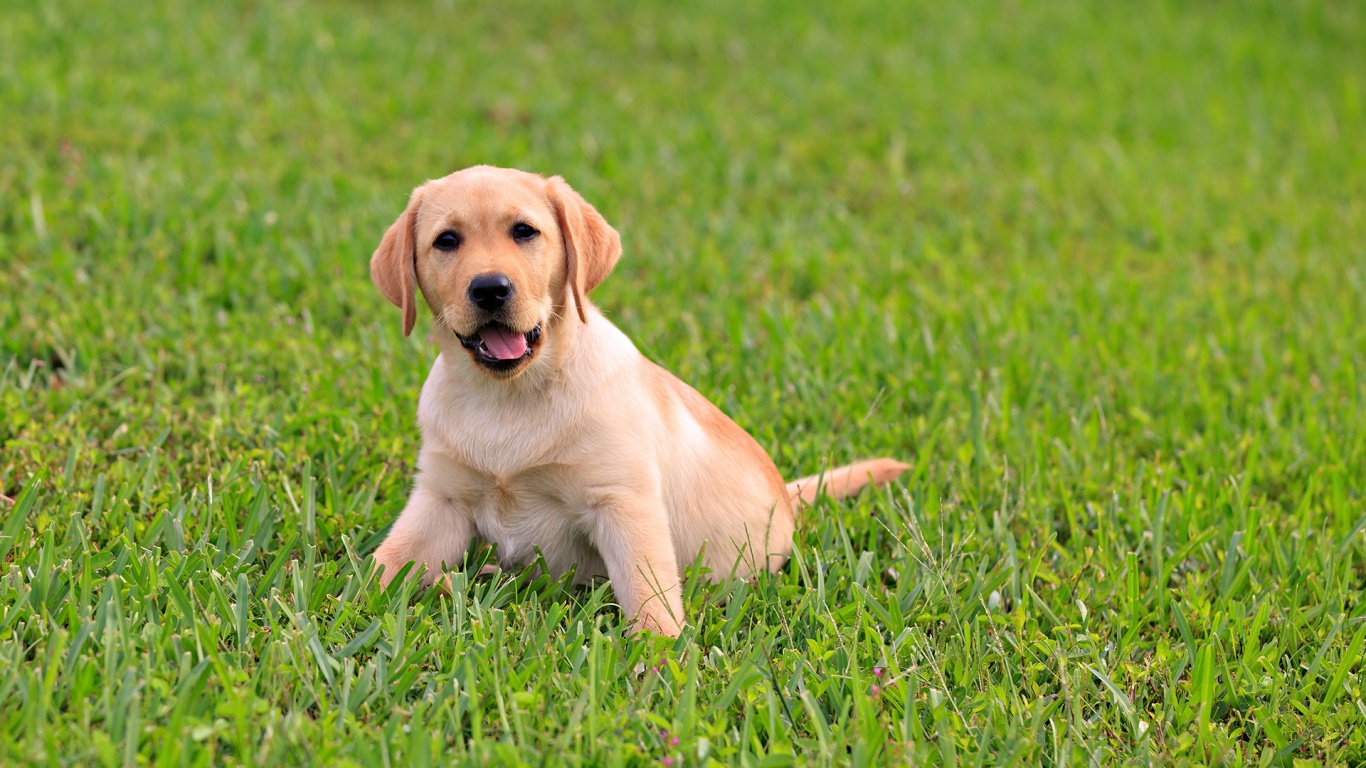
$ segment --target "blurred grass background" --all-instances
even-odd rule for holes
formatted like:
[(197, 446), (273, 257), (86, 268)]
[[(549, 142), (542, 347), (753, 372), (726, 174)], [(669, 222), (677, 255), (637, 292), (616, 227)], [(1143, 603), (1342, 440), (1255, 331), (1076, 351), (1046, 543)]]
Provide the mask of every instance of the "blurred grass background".
[[(132, 764), (522, 762), (1049, 762), (1339, 763), (1365, 760), (1361, 682), (1366, 370), (1366, 13), (1358, 3), (695, 3), (506, 4), (303, 2), (0, 3), (0, 495), (0, 687), (4, 762)], [(624, 639), (609, 594), (525, 579), (470, 581), (457, 597), (376, 593), (363, 560), (403, 503), (417, 447), (415, 396), (435, 353), (369, 285), (366, 260), (414, 185), (483, 162), (566, 176), (624, 234), (626, 256), (594, 298), (640, 347), (751, 429), (789, 477), (864, 455), (900, 455), (916, 467), (894, 491), (808, 514), (794, 564), (772, 580), (690, 591), (694, 630), (676, 644)]]

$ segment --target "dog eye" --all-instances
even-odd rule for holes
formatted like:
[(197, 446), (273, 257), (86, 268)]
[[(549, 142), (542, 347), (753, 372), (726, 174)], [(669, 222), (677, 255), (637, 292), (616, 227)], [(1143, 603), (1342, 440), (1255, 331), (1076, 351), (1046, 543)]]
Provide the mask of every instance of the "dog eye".
[(515, 240), (522, 241), (528, 240), (539, 234), (538, 230), (524, 223), (516, 223), (511, 230), (511, 235)]
[(460, 239), (458, 235), (451, 231), (444, 231), (437, 236), (432, 245), (439, 250), (446, 251), (451, 251), (457, 249), (460, 243)]

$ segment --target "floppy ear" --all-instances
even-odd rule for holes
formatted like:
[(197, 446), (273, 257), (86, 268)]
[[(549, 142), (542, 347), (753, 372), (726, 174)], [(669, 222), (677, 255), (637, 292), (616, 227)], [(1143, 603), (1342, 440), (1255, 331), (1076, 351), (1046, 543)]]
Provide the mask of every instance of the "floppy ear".
[(415, 323), (416, 312), (415, 291), (417, 286), (416, 269), (415, 225), (421, 199), (419, 191), (414, 191), (406, 209), (388, 229), (371, 258), (370, 269), (373, 282), (389, 301), (402, 309), (404, 336), (410, 335)]
[(556, 214), (562, 235), (566, 259), (566, 278), (570, 285), (581, 322), (587, 322), (585, 296), (601, 283), (619, 260), (622, 252), (620, 237), (592, 205), (588, 203), (560, 177), (556, 176), (547, 181), (547, 196)]

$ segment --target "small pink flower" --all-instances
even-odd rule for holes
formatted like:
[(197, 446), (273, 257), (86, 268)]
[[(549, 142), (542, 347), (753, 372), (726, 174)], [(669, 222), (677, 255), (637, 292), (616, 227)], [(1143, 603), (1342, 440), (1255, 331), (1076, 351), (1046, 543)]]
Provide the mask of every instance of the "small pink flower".
[(675, 736), (669, 739), (670, 746), (678, 746), (680, 742), (679, 737)]
[(871, 686), (870, 695), (873, 696), (877, 696), (880, 692), (880, 688), (875, 684)]
[(880, 667), (873, 667), (873, 674), (877, 679), (882, 679), (885, 673), (884, 668)]
[(662, 765), (668, 767), (673, 766), (675, 761), (672, 756), (667, 756), (662, 759)]

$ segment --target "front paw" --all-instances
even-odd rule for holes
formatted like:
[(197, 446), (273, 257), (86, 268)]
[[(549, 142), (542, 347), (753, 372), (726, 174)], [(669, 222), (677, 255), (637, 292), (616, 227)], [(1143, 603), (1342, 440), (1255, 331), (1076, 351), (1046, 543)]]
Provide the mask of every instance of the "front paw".
[(397, 576), (402, 566), (395, 563), (382, 561), (376, 558), (376, 568), (379, 584), (381, 591), (387, 589)]
[(680, 618), (676, 618), (665, 611), (656, 611), (642, 610), (630, 624), (628, 628), (628, 633), (633, 635), (645, 630), (671, 638), (676, 638), (680, 635), (683, 625)]
[(381, 590), (387, 589), (410, 562), (414, 565), (407, 571), (406, 578), (420, 578), (423, 585), (430, 584), (434, 577), (426, 573), (421, 562), (415, 562), (414, 558), (399, 552), (397, 547), (385, 546), (390, 543), (387, 541), (376, 550), (374, 557)]

